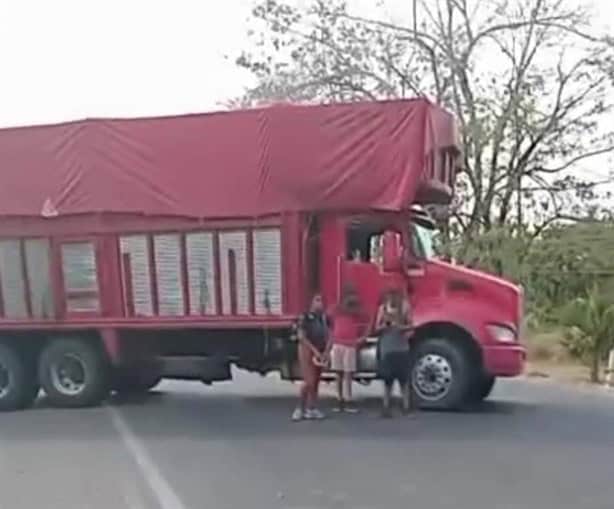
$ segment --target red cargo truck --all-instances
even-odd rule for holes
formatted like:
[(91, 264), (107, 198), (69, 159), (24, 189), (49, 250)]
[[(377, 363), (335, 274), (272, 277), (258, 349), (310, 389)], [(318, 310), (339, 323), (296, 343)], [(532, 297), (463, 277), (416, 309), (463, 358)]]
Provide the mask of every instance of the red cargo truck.
[[(433, 255), (424, 216), (415, 212), (415, 205), (450, 202), (460, 152), (453, 116), (423, 99), (415, 100), (316, 106), (279, 106), (235, 112), (131, 120), (95, 119), (57, 125), (0, 130), (0, 410), (29, 407), (42, 387), (52, 405), (72, 407), (97, 404), (112, 391), (146, 391), (164, 377), (201, 380), (206, 383), (231, 379), (231, 365), (264, 374), (276, 370), (286, 379), (297, 378), (294, 322), (314, 291), (320, 291), (329, 305), (335, 304), (344, 283), (353, 283), (372, 316), (384, 289), (401, 288), (412, 300), (416, 325), (413, 338), (412, 383), (420, 406), (450, 409), (487, 396), (496, 377), (519, 375), (526, 355), (518, 340), (522, 310), (521, 289), (500, 279), (439, 261)], [(375, 376), (374, 346), (369, 342), (360, 353), (358, 378), (369, 380)]]

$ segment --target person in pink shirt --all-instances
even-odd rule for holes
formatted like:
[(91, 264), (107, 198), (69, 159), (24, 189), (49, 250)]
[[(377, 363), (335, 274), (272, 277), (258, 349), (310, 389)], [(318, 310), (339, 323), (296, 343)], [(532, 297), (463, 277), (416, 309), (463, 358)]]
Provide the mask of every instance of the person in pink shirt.
[(333, 410), (354, 413), (358, 410), (353, 404), (352, 397), (352, 383), (354, 374), (357, 369), (357, 349), (364, 340), (368, 324), (357, 293), (354, 288), (349, 286), (344, 288), (339, 304), (333, 314), (332, 319), (332, 345), (330, 353), (330, 362), (331, 370), (337, 374), (337, 390), (338, 406)]

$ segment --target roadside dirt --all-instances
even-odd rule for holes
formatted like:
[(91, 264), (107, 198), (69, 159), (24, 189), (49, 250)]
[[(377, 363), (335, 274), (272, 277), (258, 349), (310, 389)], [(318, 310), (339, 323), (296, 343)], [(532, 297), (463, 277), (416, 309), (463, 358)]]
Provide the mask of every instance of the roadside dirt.
[(525, 376), (529, 378), (544, 378), (557, 380), (568, 383), (589, 384), (589, 372), (588, 368), (582, 365), (568, 362), (546, 361), (528, 361), (525, 371)]

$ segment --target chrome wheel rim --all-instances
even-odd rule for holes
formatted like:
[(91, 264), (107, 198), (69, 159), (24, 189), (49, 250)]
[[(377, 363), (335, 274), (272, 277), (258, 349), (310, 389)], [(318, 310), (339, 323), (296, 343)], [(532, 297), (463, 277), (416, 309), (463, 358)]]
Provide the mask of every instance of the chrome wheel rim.
[(75, 396), (81, 393), (84, 389), (86, 385), (86, 370), (84, 362), (77, 356), (73, 354), (65, 354), (56, 362), (52, 364), (50, 374), (53, 387), (60, 393), (70, 396)]
[(419, 358), (414, 367), (412, 375), (412, 384), (416, 393), (423, 399), (429, 401), (436, 401), (442, 399), (449, 393), (453, 380), (452, 368), (448, 360), (444, 357), (437, 354), (430, 353)]

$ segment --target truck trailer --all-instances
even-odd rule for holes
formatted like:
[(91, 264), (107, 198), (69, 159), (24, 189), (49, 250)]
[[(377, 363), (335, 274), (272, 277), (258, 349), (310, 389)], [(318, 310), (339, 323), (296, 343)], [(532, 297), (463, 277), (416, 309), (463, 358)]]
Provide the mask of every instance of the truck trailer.
[[(411, 381), (417, 403), (424, 408), (451, 409), (486, 398), (496, 378), (516, 376), (522, 372), (526, 352), (520, 341), (523, 301), (521, 288), (499, 278), (438, 260), (433, 253), (428, 222), (417, 207), (451, 202), (461, 151), (454, 116), (425, 99), (320, 105), (279, 105), (236, 111), (168, 117), (131, 119), (91, 119), (54, 125), (0, 129), (0, 411), (30, 407), (42, 389), (51, 404), (65, 408), (100, 404), (112, 392), (147, 392), (163, 378), (199, 380), (207, 384), (232, 379), (232, 366), (263, 374), (275, 371), (288, 380), (298, 379), (295, 321), (316, 291), (332, 306), (346, 283), (356, 287), (365, 310), (374, 317), (382, 292), (400, 288), (412, 302), (415, 330), (411, 338)], [(367, 381), (376, 378), (375, 345), (371, 339), (360, 349), (357, 379)]]

